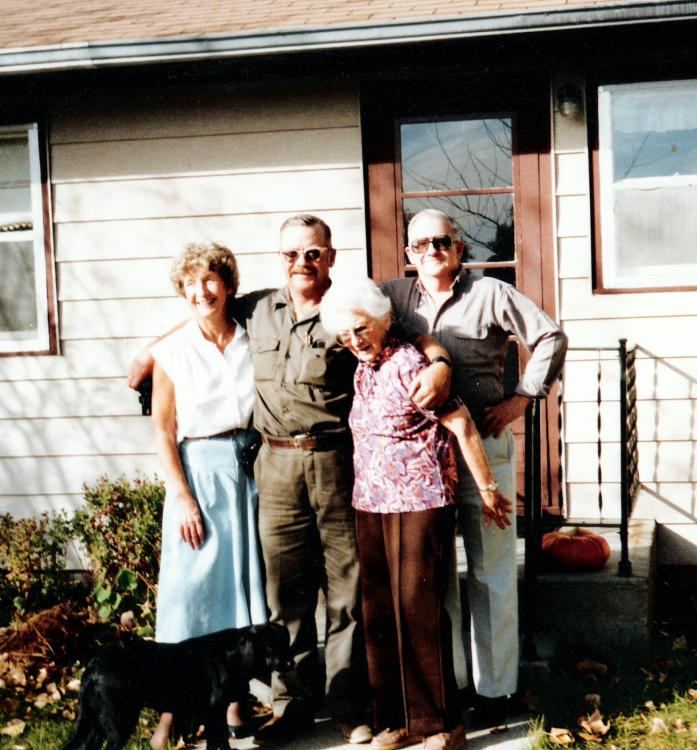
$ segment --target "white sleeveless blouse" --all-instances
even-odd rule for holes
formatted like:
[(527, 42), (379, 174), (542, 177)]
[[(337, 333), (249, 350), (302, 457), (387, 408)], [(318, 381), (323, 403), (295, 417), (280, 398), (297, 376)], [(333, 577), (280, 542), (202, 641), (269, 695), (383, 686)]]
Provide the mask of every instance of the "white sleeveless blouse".
[(184, 326), (153, 346), (151, 351), (154, 358), (174, 384), (177, 427), (177, 442), (181, 442), (185, 437), (203, 437), (217, 434), (233, 428), (249, 428), (255, 397), (253, 367), (249, 349), (249, 340), (245, 329), (238, 323), (232, 340), (221, 354), (215, 344), (204, 337), (196, 321), (192, 319)]

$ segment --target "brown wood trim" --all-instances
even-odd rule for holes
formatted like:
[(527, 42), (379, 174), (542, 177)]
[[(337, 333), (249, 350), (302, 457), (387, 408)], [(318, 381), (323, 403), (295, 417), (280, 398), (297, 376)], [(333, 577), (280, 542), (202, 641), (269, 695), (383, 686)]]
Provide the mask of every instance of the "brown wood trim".
[(45, 118), (41, 118), (38, 122), (39, 133), (38, 133), (43, 206), (42, 206), (46, 284), (49, 337), (49, 354), (59, 354), (58, 323), (58, 311), (57, 307), (55, 267), (51, 194), (49, 150), (49, 129)]
[[(395, 160), (391, 113), (388, 107), (382, 107), (378, 86), (375, 90), (365, 89), (361, 106), (361, 131), (363, 135), (363, 156), (366, 178), (366, 210), (368, 234), (368, 249), (369, 267), (372, 278), (378, 283), (395, 278), (399, 275), (399, 265), (396, 248), (400, 248), (395, 188)], [(371, 196), (380, 196), (380, 200), (371, 201)]]
[(409, 192), (400, 192), (402, 198), (440, 197), (450, 197), (475, 195), (504, 194), (514, 194), (514, 187), (505, 187), (503, 188), (475, 189), (461, 190), (439, 191)]

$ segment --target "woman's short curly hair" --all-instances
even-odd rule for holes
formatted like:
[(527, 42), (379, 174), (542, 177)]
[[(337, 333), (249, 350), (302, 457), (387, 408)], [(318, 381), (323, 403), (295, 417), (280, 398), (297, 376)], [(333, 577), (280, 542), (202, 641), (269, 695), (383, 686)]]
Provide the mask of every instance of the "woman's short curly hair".
[(230, 249), (211, 240), (198, 242), (188, 243), (174, 259), (171, 267), (170, 278), (177, 294), (184, 296), (183, 280), (186, 275), (201, 268), (218, 273), (226, 286), (231, 292), (230, 299), (236, 295), (239, 284), (239, 273), (236, 258)]

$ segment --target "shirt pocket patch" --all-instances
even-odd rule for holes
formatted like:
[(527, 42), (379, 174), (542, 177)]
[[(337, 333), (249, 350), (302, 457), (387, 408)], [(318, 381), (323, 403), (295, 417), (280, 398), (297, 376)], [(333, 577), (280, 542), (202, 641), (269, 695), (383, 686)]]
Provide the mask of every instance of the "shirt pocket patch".
[(280, 340), (275, 338), (267, 339), (256, 339), (250, 342), (250, 350), (253, 362), (255, 379), (259, 381), (266, 380), (273, 380), (277, 362), (280, 345)]
[(299, 372), (297, 382), (301, 384), (317, 386), (324, 386), (326, 381), (327, 365), (326, 354), (326, 350), (322, 348), (305, 347), (302, 352)]

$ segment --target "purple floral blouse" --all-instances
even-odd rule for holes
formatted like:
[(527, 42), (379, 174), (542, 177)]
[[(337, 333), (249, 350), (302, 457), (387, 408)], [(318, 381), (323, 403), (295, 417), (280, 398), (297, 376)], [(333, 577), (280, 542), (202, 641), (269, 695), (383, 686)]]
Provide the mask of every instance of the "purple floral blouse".
[(379, 513), (393, 513), (425, 510), (454, 504), (457, 475), (452, 441), (449, 433), (437, 420), (435, 414), (417, 408), (408, 396), (408, 388), (414, 377), (428, 362), (412, 344), (390, 341), (373, 364), (359, 363), (354, 378), (355, 394), (349, 420), (354, 442), (354, 461), (355, 479), (352, 505), (358, 510)]

